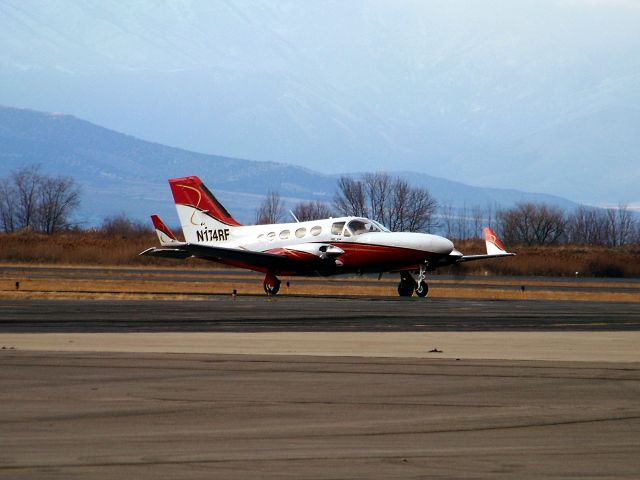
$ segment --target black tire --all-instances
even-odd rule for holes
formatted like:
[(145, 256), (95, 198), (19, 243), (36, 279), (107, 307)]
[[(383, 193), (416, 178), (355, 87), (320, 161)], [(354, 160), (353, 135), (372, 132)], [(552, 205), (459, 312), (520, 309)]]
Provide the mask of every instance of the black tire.
[(427, 297), (428, 293), (428, 285), (426, 282), (422, 281), (416, 285), (415, 290), (416, 294), (420, 297)]
[(264, 291), (269, 295), (276, 295), (279, 291), (281, 283), (281, 281), (277, 279), (276, 280), (273, 284), (268, 284), (267, 282), (263, 283)]
[(415, 287), (412, 283), (408, 282), (401, 281), (398, 285), (398, 292), (399, 296), (406, 297), (410, 297), (413, 295)]

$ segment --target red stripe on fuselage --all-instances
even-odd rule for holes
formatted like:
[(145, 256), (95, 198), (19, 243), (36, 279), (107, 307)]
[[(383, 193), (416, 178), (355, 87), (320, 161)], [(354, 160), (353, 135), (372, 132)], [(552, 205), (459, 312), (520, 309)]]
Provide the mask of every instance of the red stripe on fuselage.
[(331, 244), (340, 248), (346, 252), (338, 258), (347, 269), (374, 269), (379, 266), (387, 270), (394, 270), (400, 268), (405, 268), (410, 265), (418, 265), (426, 260), (441, 258), (441, 254), (408, 248), (382, 245), (363, 244), (351, 242), (331, 242)]
[[(313, 254), (284, 248), (275, 248), (264, 252), (285, 256), (294, 261), (299, 262), (299, 268), (294, 268), (289, 270), (273, 269), (275, 274), (287, 276), (299, 276), (319, 274), (324, 275), (334, 275), (365, 271), (373, 272), (411, 270), (417, 269), (425, 261), (436, 260), (443, 257), (443, 255), (425, 251), (391, 246), (351, 243), (353, 242), (330, 242), (346, 252), (335, 259), (343, 265), (332, 267), (327, 264), (322, 264), (320, 258)], [(209, 260), (235, 267), (266, 273), (269, 269), (255, 266), (245, 262), (212, 258), (206, 258)]]

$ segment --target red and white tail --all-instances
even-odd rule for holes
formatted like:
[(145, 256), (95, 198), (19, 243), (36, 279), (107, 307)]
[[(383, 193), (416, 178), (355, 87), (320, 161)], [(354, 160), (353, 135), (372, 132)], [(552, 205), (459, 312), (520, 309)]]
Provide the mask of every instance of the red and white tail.
[(163, 246), (172, 245), (178, 243), (180, 243), (177, 238), (174, 234), (164, 223), (160, 218), (160, 217), (154, 214), (150, 216), (160, 243)]
[(177, 212), (180, 219), (181, 225), (186, 241), (190, 243), (219, 243), (231, 240), (234, 229), (241, 226), (229, 213), (197, 176), (170, 179), (169, 182), (176, 205)]
[(487, 254), (492, 255), (498, 255), (508, 253), (502, 243), (493, 230), (489, 227), (484, 227), (483, 232), (486, 244)]

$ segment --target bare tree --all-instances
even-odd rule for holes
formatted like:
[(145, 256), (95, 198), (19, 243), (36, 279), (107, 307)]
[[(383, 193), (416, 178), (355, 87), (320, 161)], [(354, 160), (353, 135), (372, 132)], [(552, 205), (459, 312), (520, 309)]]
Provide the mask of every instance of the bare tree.
[(476, 205), (471, 209), (472, 232), (470, 236), (473, 238), (480, 238), (481, 234), (481, 231), (483, 227), (483, 221), (484, 211), (480, 205)]
[(582, 206), (574, 211), (568, 218), (567, 227), (567, 241), (571, 243), (591, 245), (606, 245), (607, 241), (606, 237), (607, 233), (607, 216), (604, 210)]
[(537, 245), (557, 244), (565, 233), (567, 222), (563, 211), (559, 208), (551, 205), (530, 203), (518, 203), (515, 208), (499, 211), (498, 216), (501, 227), (502, 236), (506, 242), (514, 244)]
[(620, 205), (615, 208), (600, 209), (585, 207), (580, 207), (569, 216), (567, 232), (568, 241), (574, 243), (613, 246), (621, 246), (635, 242), (635, 233), (638, 227), (638, 221), (627, 205)]
[(465, 203), (462, 208), (458, 209), (458, 213), (456, 225), (456, 233), (455, 238), (465, 240), (469, 237), (469, 214)]
[(363, 181), (365, 188), (365, 192), (368, 199), (368, 215), (379, 221), (383, 224), (388, 226), (392, 230), (391, 223), (397, 223), (396, 219), (392, 220), (391, 215), (393, 208), (391, 196), (394, 182), (387, 173), (381, 172), (379, 173), (366, 173), (363, 177)]
[[(383, 203), (378, 212), (374, 212), (383, 224), (393, 231), (400, 231), (405, 229), (404, 226), (408, 223), (411, 212), (409, 206), (411, 193), (411, 189), (406, 181), (400, 180), (392, 187), (395, 187), (393, 192), (389, 192), (388, 207), (387, 209)], [(388, 175), (384, 174), (386, 178), (384, 182), (377, 182), (377, 187), (383, 189), (390, 190), (391, 184)], [(385, 194), (379, 196), (383, 202)]]
[(277, 223), (281, 221), (284, 215), (284, 203), (277, 191), (269, 191), (267, 195), (256, 211), (256, 224), (268, 224)]
[(39, 166), (30, 166), (12, 172), (8, 177), (0, 181), (0, 219), (3, 229), (8, 232), (26, 228), (50, 234), (69, 226), (69, 218), (73, 211), (79, 206), (80, 190), (73, 179), (61, 176), (53, 177), (41, 174)]
[(293, 213), (297, 219), (301, 221), (316, 220), (330, 217), (333, 215), (329, 206), (325, 203), (316, 200), (312, 201), (300, 202), (293, 207)]
[(441, 208), (441, 217), (443, 220), (444, 235), (449, 238), (454, 238), (454, 228), (455, 212), (453, 207), (451, 203), (446, 203)]
[(629, 209), (627, 205), (620, 204), (617, 208), (609, 208), (606, 210), (607, 226), (607, 236), (608, 244), (612, 246), (622, 246), (632, 242), (635, 227), (633, 214)]
[(19, 229), (31, 227), (35, 229), (35, 222), (37, 214), (38, 200), (38, 191), (42, 181), (42, 177), (39, 165), (32, 165), (13, 172), (10, 177), (10, 179), (15, 187), (15, 191), (17, 195), (16, 202), (16, 228)]
[(338, 187), (334, 202), (335, 209), (342, 214), (355, 216), (368, 217), (369, 213), (366, 206), (367, 200), (364, 183), (349, 176), (341, 176), (338, 180)]
[(0, 179), (0, 218), (2, 229), (6, 232), (11, 232), (15, 230), (17, 221), (17, 212), (16, 199), (17, 195), (14, 184), (7, 178)]
[(437, 201), (431, 195), (427, 189), (423, 188), (410, 188), (408, 196), (408, 200), (405, 204), (406, 215), (404, 216), (405, 222), (398, 226), (398, 230), (407, 231), (424, 231), (436, 226), (435, 213), (437, 210)]
[(386, 225), (393, 231), (409, 230), (414, 231), (423, 231), (435, 225), (435, 212), (437, 208), (437, 203), (426, 189), (411, 187), (406, 180), (390, 176), (385, 173), (367, 173), (359, 180), (344, 176), (339, 179), (338, 188), (334, 202), (335, 210), (344, 215), (348, 215), (369, 217)]
[(78, 207), (80, 203), (80, 189), (70, 177), (42, 177), (38, 199), (39, 206), (37, 216), (38, 230), (48, 234), (52, 234), (69, 226), (69, 214)]

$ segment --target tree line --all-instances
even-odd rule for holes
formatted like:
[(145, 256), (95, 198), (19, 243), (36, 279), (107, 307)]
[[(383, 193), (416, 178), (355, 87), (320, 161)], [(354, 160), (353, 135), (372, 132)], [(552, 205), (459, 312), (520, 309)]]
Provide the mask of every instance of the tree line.
[[(383, 224), (393, 231), (437, 231), (449, 238), (465, 240), (479, 237), (483, 226), (491, 226), (508, 245), (538, 245), (576, 244), (610, 246), (621, 246), (640, 243), (640, 218), (625, 205), (607, 208), (581, 206), (574, 210), (566, 211), (560, 207), (543, 203), (521, 202), (510, 208), (501, 208), (497, 205), (484, 207), (479, 206), (456, 208), (449, 204), (439, 205), (426, 188), (411, 187), (406, 180), (383, 173), (367, 173), (358, 177), (342, 176), (338, 179), (336, 192), (332, 204), (315, 201), (297, 203), (291, 211), (299, 221), (304, 221), (339, 216), (359, 216), (371, 218)], [(257, 210), (256, 223), (260, 224), (281, 222), (286, 218), (283, 200), (277, 192), (271, 191)]]
[(498, 212), (499, 225), (504, 241), (512, 244), (535, 245), (573, 244), (596, 245), (615, 247), (640, 243), (640, 219), (625, 205), (601, 209), (581, 206), (573, 211), (568, 212), (558, 207), (545, 204), (519, 203), (515, 207)]
[[(383, 173), (365, 173), (359, 177), (341, 176), (338, 180), (336, 193), (332, 204), (315, 201), (298, 202), (290, 212), (300, 221), (313, 220), (335, 216), (358, 216), (374, 219), (393, 231), (426, 231), (437, 226), (436, 216), (438, 204), (426, 188), (412, 187), (406, 180)], [(277, 192), (271, 191), (258, 208), (256, 214), (256, 224), (278, 223), (285, 218), (284, 202)]]
[[(508, 245), (546, 245), (569, 244), (600, 245), (614, 247), (640, 243), (640, 218), (625, 205), (603, 209), (583, 206), (567, 211), (554, 205), (526, 202), (516, 204), (513, 208), (502, 209), (497, 206), (455, 208), (449, 204), (440, 206), (427, 189), (411, 186), (406, 180), (384, 173), (366, 173), (359, 176), (340, 176), (332, 203), (309, 201), (298, 202), (291, 211), (299, 221), (304, 221), (339, 216), (360, 216), (374, 219), (394, 231), (438, 232), (451, 239), (464, 240), (478, 237), (483, 226), (490, 225)], [(72, 178), (63, 176), (51, 176), (43, 174), (39, 166), (29, 166), (17, 170), (0, 180), (0, 228), (8, 233), (27, 229), (48, 234), (52, 234), (72, 227), (71, 217), (80, 204), (80, 188)], [(105, 218), (100, 230), (110, 235), (129, 236), (141, 235), (149, 230), (146, 224), (129, 219), (124, 213)], [(256, 224), (283, 222), (286, 218), (284, 202), (278, 192), (270, 191), (256, 211)]]
[(80, 202), (80, 188), (72, 178), (63, 176), (51, 176), (43, 174), (39, 166), (30, 166), (13, 171), (9, 176), (0, 179), (0, 225), (5, 232), (12, 232), (27, 229), (48, 234), (52, 234), (70, 227), (70, 217)]

